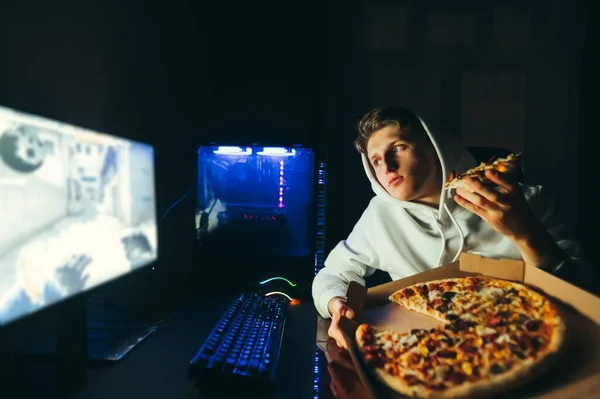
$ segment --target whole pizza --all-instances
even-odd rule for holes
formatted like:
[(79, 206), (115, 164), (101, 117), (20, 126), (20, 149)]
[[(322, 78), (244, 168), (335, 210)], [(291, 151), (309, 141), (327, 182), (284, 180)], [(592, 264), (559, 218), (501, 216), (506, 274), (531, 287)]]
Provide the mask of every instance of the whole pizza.
[(496, 393), (529, 378), (556, 357), (565, 340), (566, 327), (555, 307), (547, 298), (522, 284), (477, 276), (433, 281), (404, 288), (391, 295), (390, 300), (411, 310), (428, 315), (440, 321), (441, 325), (430, 330), (415, 330), (405, 333), (378, 330), (367, 324), (360, 325), (356, 332), (356, 339), (359, 350), (368, 368), (372, 369), (384, 384), (405, 395), (424, 398), (459, 398)]

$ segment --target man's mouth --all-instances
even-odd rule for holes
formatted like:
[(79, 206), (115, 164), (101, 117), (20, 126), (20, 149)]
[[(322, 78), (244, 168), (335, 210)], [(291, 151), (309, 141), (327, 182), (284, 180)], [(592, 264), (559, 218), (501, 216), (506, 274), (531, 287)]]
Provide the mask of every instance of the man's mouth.
[(394, 176), (396, 177), (392, 177), (389, 181), (388, 179), (388, 186), (391, 186), (396, 185), (402, 182), (403, 178), (402, 176)]

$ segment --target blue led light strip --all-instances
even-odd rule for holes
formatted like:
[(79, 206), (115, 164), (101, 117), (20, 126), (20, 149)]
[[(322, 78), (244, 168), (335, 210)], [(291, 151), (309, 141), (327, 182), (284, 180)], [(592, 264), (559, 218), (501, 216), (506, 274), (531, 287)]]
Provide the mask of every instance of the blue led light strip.
[(319, 354), (320, 350), (318, 347), (315, 352), (314, 361), (314, 369), (313, 390), (313, 399), (318, 399), (319, 397), (319, 378), (320, 380), (319, 373)]
[(318, 164), (318, 173), (317, 196), (317, 217), (316, 226), (317, 232), (315, 258), (315, 275), (324, 267), (325, 233), (325, 220), (326, 186), (326, 162), (321, 160)]

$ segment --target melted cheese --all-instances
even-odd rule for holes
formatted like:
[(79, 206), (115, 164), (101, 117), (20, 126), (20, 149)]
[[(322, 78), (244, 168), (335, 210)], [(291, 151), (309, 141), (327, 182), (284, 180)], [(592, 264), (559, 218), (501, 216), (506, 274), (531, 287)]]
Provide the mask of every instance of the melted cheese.
[(478, 322), (478, 320), (473, 314), (469, 313), (463, 313), (465, 314), (461, 315), (461, 319), (465, 321), (472, 322)]
[(472, 368), (471, 364), (467, 362), (463, 362), (461, 366), (462, 369), (466, 375), (471, 376), (472, 374)]
[(407, 341), (406, 344), (410, 346), (415, 344), (419, 341), (418, 340), (417, 336), (413, 334), (413, 335), (410, 336)]
[(428, 292), (429, 301), (431, 301), (432, 302), (437, 299), (441, 299), (442, 296), (440, 291), (436, 290), (433, 290)]
[(477, 335), (483, 336), (497, 333), (497, 331), (495, 329), (488, 327), (480, 325), (476, 326)]
[(443, 381), (446, 373), (446, 367), (444, 366), (439, 366), (435, 368), (435, 372), (437, 379)]
[(508, 343), (510, 342), (510, 336), (507, 334), (505, 333), (501, 335), (494, 341), (499, 344)]
[(479, 292), (482, 297), (487, 299), (491, 299), (502, 296), (504, 295), (504, 291), (501, 289), (497, 287), (483, 287)]

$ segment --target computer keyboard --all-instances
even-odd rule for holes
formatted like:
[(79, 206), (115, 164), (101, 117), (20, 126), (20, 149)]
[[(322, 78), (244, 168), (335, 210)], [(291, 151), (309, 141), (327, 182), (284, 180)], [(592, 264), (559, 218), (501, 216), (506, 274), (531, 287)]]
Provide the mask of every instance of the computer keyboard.
[(209, 381), (220, 379), (234, 379), (238, 381), (257, 382), (268, 384), (274, 380), (284, 327), (287, 308), (289, 302), (286, 297), (274, 296), (266, 296), (260, 293), (241, 293), (231, 304), (209, 336), (205, 341), (196, 355), (191, 361), (189, 371), (190, 376), (195, 378), (210, 377)]

